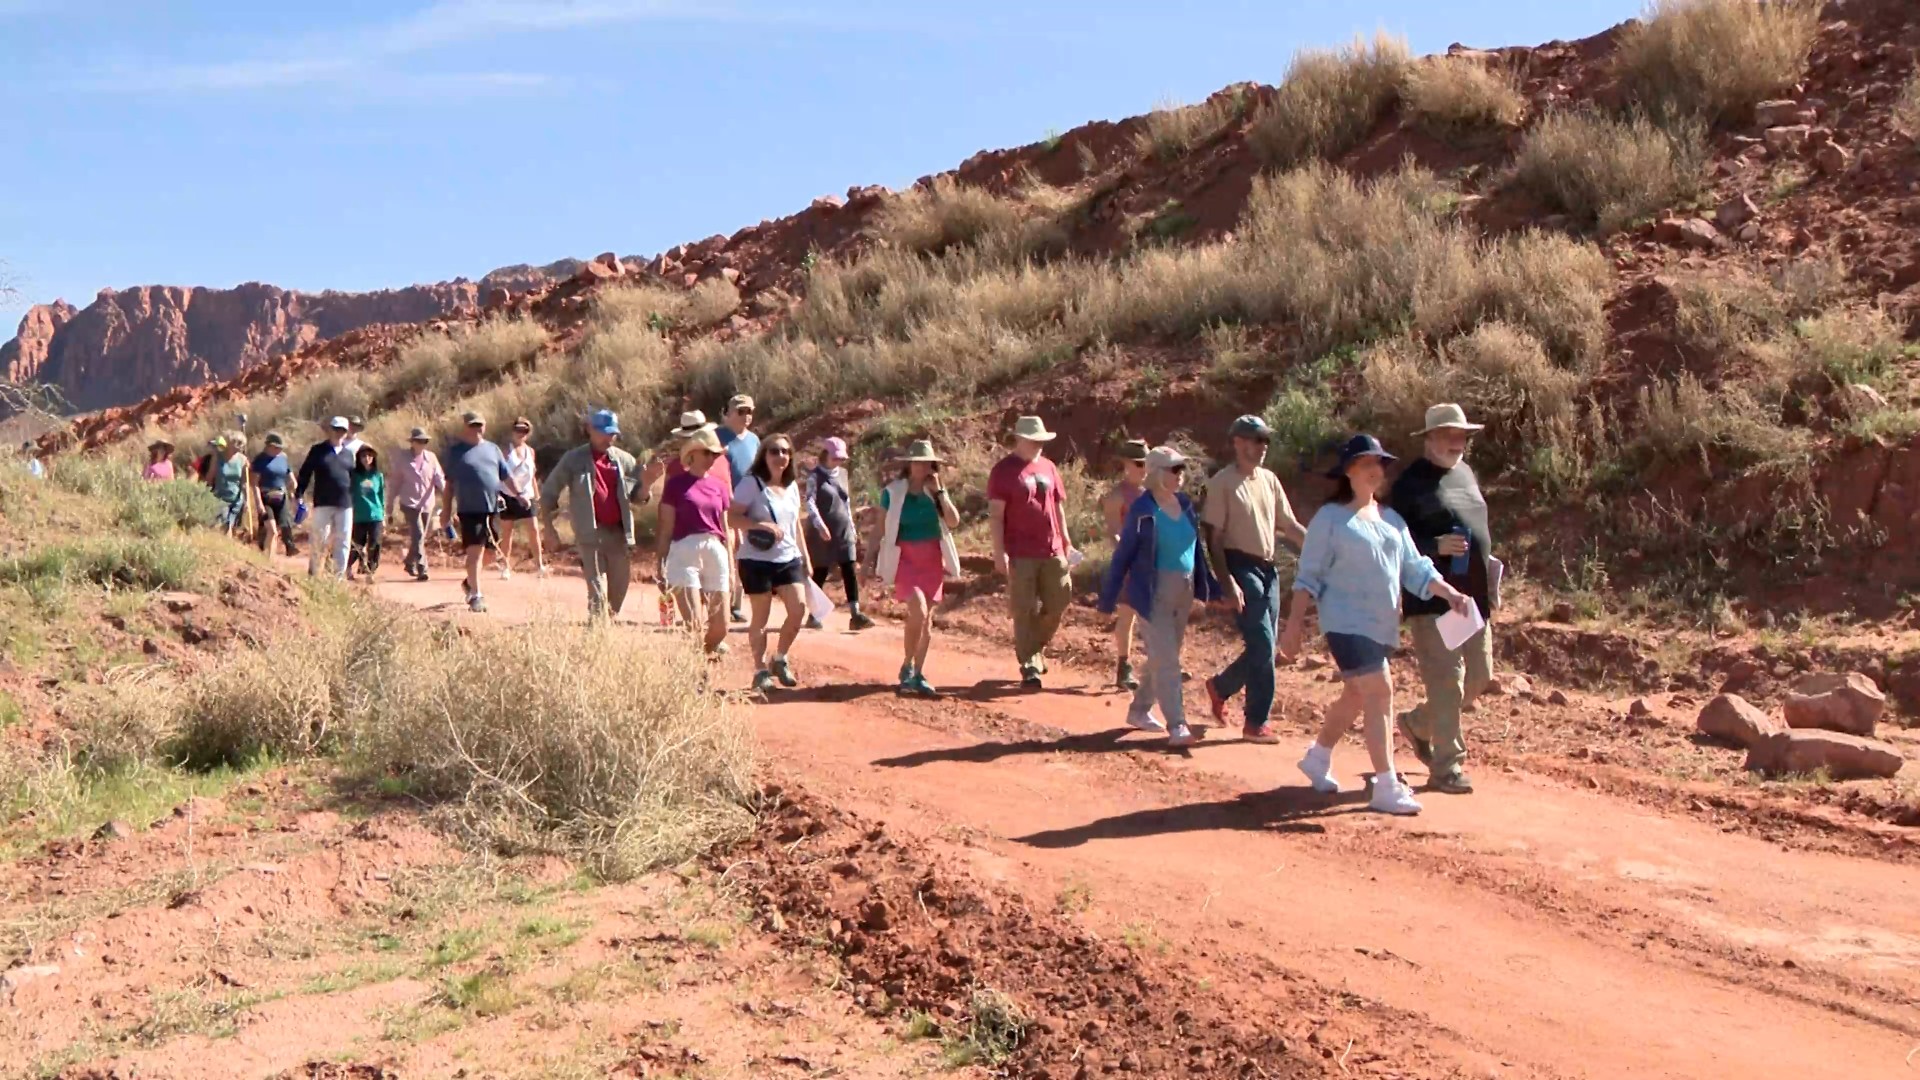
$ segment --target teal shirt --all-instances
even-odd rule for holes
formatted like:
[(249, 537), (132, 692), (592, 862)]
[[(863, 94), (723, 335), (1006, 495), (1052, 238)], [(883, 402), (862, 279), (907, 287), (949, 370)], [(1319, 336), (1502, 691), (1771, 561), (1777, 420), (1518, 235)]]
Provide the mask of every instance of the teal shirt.
[(1194, 572), (1197, 544), (1197, 533), (1184, 513), (1169, 515), (1163, 508), (1155, 507), (1155, 568), (1159, 571), (1190, 575)]
[(244, 455), (236, 453), (232, 455), (221, 464), (215, 474), (211, 487), (215, 496), (225, 503), (238, 503), (244, 491), (248, 467), (248, 462)]
[[(941, 536), (941, 522), (938, 508), (932, 496), (922, 493), (909, 492), (903, 503), (896, 542), (907, 542), (939, 540)], [(880, 504), (883, 511), (891, 509), (889, 493), (883, 489)]]
[(363, 472), (357, 469), (352, 472), (353, 520), (357, 522), (384, 522), (386, 498), (384, 475), (378, 472)]

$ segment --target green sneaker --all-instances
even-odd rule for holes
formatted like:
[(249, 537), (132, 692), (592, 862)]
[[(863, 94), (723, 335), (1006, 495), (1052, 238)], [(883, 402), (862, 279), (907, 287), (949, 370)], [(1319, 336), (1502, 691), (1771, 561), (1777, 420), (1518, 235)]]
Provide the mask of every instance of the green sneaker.
[(928, 698), (935, 698), (939, 696), (938, 690), (919, 673), (915, 673), (906, 685), (909, 692), (917, 696)]
[(914, 665), (911, 663), (905, 663), (900, 670), (899, 675), (899, 681), (903, 686), (910, 683), (915, 673)]

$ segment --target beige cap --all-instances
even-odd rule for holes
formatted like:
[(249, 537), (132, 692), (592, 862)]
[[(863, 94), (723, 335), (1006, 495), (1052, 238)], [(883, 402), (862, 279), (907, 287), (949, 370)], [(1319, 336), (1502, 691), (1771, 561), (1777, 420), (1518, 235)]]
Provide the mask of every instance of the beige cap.
[(463, 424), (466, 426), (484, 425), (486, 422), (483, 416), (476, 411), (470, 410), (463, 413), (462, 418)]

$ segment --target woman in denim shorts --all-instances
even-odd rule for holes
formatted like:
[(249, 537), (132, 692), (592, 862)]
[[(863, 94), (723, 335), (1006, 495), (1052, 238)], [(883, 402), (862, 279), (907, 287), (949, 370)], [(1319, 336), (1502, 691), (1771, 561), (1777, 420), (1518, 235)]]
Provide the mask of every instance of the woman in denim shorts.
[(1320, 625), (1343, 682), (1342, 695), (1329, 707), (1317, 739), (1298, 765), (1317, 791), (1336, 794), (1341, 788), (1331, 769), (1331, 750), (1363, 714), (1364, 733), (1375, 774), (1370, 809), (1391, 814), (1416, 814), (1422, 809), (1394, 768), (1392, 756), (1393, 691), (1388, 659), (1398, 645), (1401, 589), (1423, 598), (1441, 597), (1462, 614), (1472, 601), (1444, 581), (1430, 559), (1418, 552), (1402, 517), (1375, 501), (1385, 484), (1385, 466), (1394, 460), (1370, 434), (1351, 438), (1341, 450), (1340, 465), (1329, 474), (1339, 483), (1332, 497), (1316, 514), (1308, 528), (1294, 588), (1296, 594), (1279, 647), (1284, 658), (1294, 659), (1301, 649), (1308, 598), (1318, 607)]

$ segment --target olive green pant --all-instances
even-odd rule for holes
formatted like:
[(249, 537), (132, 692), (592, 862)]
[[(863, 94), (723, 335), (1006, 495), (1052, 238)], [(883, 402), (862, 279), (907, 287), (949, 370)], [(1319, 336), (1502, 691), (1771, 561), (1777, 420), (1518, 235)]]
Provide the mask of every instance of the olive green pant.
[(1413, 651), (1425, 687), (1426, 701), (1403, 716), (1409, 733), (1431, 744), (1431, 776), (1442, 777), (1460, 771), (1467, 752), (1462, 732), (1461, 711), (1477, 699), (1490, 681), (1492, 670), (1491, 627), (1481, 630), (1456, 650), (1447, 650), (1437, 626), (1438, 616), (1417, 616), (1409, 620)]
[(1069, 568), (1065, 557), (1047, 558), (1014, 558), (1009, 560), (1009, 589), (1017, 662), (1024, 667), (1033, 664), (1055, 635), (1070, 602), (1072, 588)]

